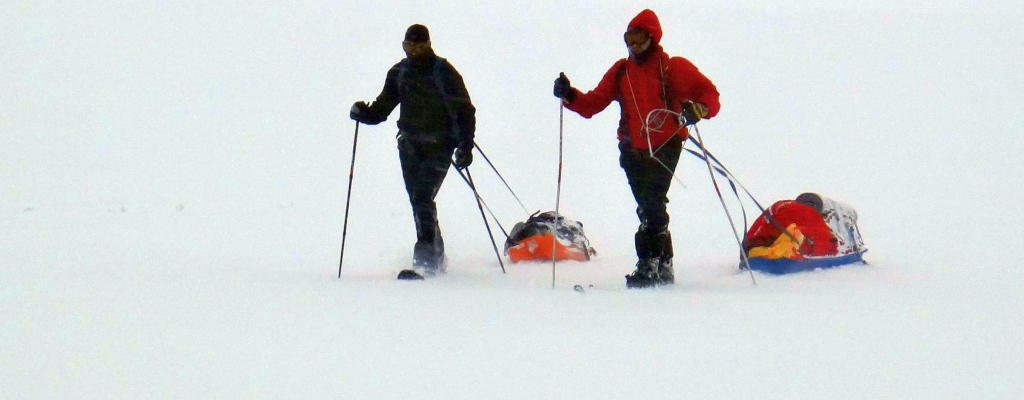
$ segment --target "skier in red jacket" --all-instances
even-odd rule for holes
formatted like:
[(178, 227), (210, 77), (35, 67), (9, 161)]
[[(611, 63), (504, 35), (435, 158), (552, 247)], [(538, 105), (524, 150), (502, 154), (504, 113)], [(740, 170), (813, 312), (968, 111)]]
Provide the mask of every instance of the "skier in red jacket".
[(620, 60), (611, 67), (594, 90), (584, 93), (573, 87), (563, 72), (554, 82), (554, 96), (561, 98), (566, 107), (588, 119), (603, 110), (614, 100), (620, 103), (620, 118), (618, 133), (621, 166), (625, 172), (636, 202), (640, 225), (634, 237), (638, 260), (635, 271), (626, 276), (627, 286), (632, 288), (674, 283), (672, 262), (673, 252), (667, 209), (667, 194), (684, 142), (688, 135), (687, 126), (716, 115), (720, 109), (719, 94), (715, 85), (685, 58), (668, 56), (659, 44), (662, 34), (660, 22), (653, 11), (645, 9), (629, 22), (624, 37), (628, 50), (628, 57)]

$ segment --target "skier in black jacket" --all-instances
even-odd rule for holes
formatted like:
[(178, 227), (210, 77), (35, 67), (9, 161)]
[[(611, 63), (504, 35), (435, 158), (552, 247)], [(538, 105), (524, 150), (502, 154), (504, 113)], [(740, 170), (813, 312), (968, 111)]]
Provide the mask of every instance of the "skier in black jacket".
[(434, 200), (452, 162), (453, 152), (455, 168), (463, 169), (471, 165), (475, 123), (475, 110), (461, 76), (447, 60), (436, 55), (431, 48), (428, 28), (417, 23), (407, 29), (402, 46), (407, 56), (388, 71), (383, 90), (373, 103), (357, 102), (351, 108), (350, 117), (358, 122), (373, 125), (383, 122), (398, 104), (402, 105), (398, 122), (399, 131), (397, 135), (399, 155), (407, 192), (412, 206), (417, 236), (413, 258), (413, 269), (402, 270), (398, 279), (419, 279), (445, 271), (444, 245), (438, 223), (436, 204)]

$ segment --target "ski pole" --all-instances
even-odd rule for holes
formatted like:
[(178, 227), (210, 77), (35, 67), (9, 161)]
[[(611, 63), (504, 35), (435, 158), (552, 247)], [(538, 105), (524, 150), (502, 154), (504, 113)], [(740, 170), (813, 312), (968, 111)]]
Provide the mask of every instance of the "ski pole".
[[(557, 224), (561, 224), (560, 219), (560, 191), (562, 178), (563, 160), (563, 147), (564, 103), (560, 102), (559, 125), (559, 157), (557, 181), (555, 214), (556, 232), (557, 234)], [(556, 254), (557, 235), (553, 234), (552, 245), (552, 289), (555, 289), (556, 277), (556, 265), (557, 261)]]
[(339, 268), (338, 277), (340, 280), (347, 235), (347, 227), (352, 189), (352, 184), (354, 172), (354, 168), (359, 127), (360, 124), (357, 120), (355, 127), (353, 142), (352, 154), (347, 193), (343, 229), (343, 235), (341, 247), (341, 251), (339, 261)]
[(503, 273), (504, 275), (506, 273), (501, 256), (497, 248), (495, 241), (485, 214), (483, 208), (482, 201), (476, 189), (468, 167), (466, 167), (466, 178), (475, 196), (478, 206), (488, 234), (492, 243), (492, 246), (497, 257)]
[(504, 178), (498, 171), (495, 166), (477, 143), (474, 142), (474, 145), (479, 152), (492, 169), (503, 183), (526, 213), (529, 213), (529, 211), (518, 197)]
[(719, 188), (708, 156), (706, 148), (705, 148), (698, 128), (694, 125), (694, 130), (697, 142), (705, 153), (705, 160), (717, 195), (726, 214), (728, 221), (740, 250), (742, 260), (751, 277), (753, 285), (757, 285), (756, 280), (750, 267), (748, 259), (742, 243), (736, 230), (733, 220)]

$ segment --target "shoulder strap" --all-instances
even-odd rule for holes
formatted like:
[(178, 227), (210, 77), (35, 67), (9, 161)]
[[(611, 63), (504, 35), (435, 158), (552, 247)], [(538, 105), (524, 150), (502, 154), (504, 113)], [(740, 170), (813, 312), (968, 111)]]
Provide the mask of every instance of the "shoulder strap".
[[(665, 103), (665, 108), (671, 110), (670, 105), (672, 100), (669, 95), (667, 80), (668, 65), (664, 61), (664, 52), (659, 57), (659, 69), (660, 73), (659, 78), (662, 90), (662, 98)], [(626, 65), (629, 59), (623, 59), (619, 61), (619, 66), (616, 72), (615, 82), (618, 84), (622, 77), (627, 74)], [(621, 94), (621, 89), (619, 91)]]
[(399, 93), (403, 100), (408, 91), (405, 84), (408, 80), (408, 75), (410, 71), (409, 61), (407, 57), (398, 63), (398, 72), (396, 82)]
[(621, 59), (619, 62), (619, 66), (616, 72), (615, 78), (615, 82), (619, 93), (622, 94), (621, 86), (619, 86), (619, 83), (623, 77), (627, 74), (626, 63), (628, 62), (627, 59)]
[(662, 90), (662, 98), (665, 105), (665, 109), (671, 110), (670, 106), (671, 102), (669, 96), (669, 92), (667, 82), (667, 76), (668, 65), (664, 61), (663, 53), (662, 55), (659, 55), (659, 67), (660, 75), (659, 77)]
[(436, 57), (432, 70), (432, 78), (438, 90), (441, 95), (443, 102), (447, 105), (447, 101), (448, 99), (446, 90), (442, 76), (442, 70), (447, 60), (441, 57)]
[(447, 61), (445, 58), (437, 57), (432, 70), (432, 77), (439, 93), (448, 116), (450, 123), (450, 135), (456, 140), (461, 140), (461, 130), (458, 118), (450, 103), (443, 76), (442, 70)]

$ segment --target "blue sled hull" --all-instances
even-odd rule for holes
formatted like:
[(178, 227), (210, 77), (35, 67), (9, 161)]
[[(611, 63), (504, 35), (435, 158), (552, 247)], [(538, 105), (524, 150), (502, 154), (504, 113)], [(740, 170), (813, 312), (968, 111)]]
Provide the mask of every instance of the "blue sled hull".
[(752, 270), (770, 274), (774, 274), (778, 275), (809, 271), (821, 268), (832, 268), (851, 264), (864, 263), (862, 256), (865, 251), (841, 256), (816, 257), (800, 259), (789, 259), (785, 258), (771, 259), (757, 257), (748, 259), (750, 267)]

